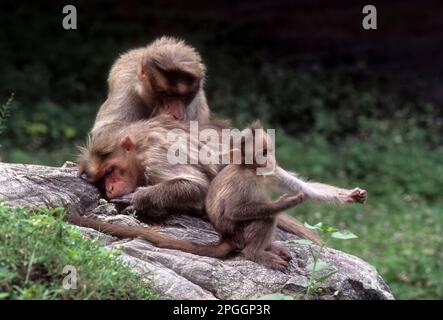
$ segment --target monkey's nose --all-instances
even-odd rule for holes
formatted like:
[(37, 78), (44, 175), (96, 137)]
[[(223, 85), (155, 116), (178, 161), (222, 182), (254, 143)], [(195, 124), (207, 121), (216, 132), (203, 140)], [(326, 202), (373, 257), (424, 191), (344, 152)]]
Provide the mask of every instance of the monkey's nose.
[(106, 188), (106, 194), (108, 198), (112, 198), (113, 197), (114, 187), (112, 186), (110, 186)]

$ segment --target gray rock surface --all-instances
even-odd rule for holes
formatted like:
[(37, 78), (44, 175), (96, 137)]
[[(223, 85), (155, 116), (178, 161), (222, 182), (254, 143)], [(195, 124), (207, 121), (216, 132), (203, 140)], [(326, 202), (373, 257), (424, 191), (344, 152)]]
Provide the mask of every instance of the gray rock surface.
[[(294, 245), (287, 242), (296, 237), (281, 230), (277, 231), (276, 238), (291, 248), (293, 258), (286, 273), (271, 270), (237, 256), (224, 260), (193, 255), (175, 250), (160, 249), (143, 240), (137, 239), (118, 239), (87, 228), (81, 228), (85, 236), (95, 239), (103, 246), (122, 249), (121, 259), (131, 265), (133, 271), (141, 275), (145, 281), (166, 299), (238, 299), (278, 292), (291, 295), (301, 295), (306, 291), (309, 273), (306, 267), (312, 261), (308, 245)], [(77, 178), (75, 166), (69, 165), (59, 168), (30, 165), (0, 163), (0, 197), (6, 204), (21, 205), (31, 208), (45, 208), (64, 207), (71, 213), (85, 214), (96, 218), (115, 223), (147, 226), (134, 217), (119, 214), (113, 205), (102, 199), (96, 188)], [(327, 247), (321, 258), (339, 271), (326, 281), (314, 298), (321, 299), (393, 299), (390, 290), (373, 266), (356, 257)], [(199, 218), (180, 215), (171, 218), (162, 225), (153, 225), (159, 232), (198, 243), (215, 243), (218, 238), (217, 234), (209, 223)]]

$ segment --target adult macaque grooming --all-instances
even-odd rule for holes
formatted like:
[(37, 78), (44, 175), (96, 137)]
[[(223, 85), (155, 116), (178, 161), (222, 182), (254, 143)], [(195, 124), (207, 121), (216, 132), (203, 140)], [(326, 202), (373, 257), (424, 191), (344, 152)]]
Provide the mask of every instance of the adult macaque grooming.
[(145, 47), (131, 50), (122, 55), (113, 65), (108, 77), (108, 84), (109, 90), (107, 99), (100, 108), (92, 131), (92, 135), (111, 122), (132, 122), (143, 119), (147, 119), (162, 113), (168, 113), (181, 121), (197, 120), (203, 123), (208, 121), (210, 114), (203, 88), (203, 84), (206, 70), (200, 56), (194, 49), (183, 42), (173, 38), (163, 37)]

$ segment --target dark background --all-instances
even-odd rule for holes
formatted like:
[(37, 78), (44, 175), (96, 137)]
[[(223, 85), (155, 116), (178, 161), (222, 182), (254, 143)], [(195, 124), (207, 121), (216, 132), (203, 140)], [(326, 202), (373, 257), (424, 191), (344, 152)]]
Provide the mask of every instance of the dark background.
[[(49, 1), (2, 1), (0, 8), (0, 104), (5, 103), (13, 92), (14, 98), (9, 109), (10, 116), (3, 122), (0, 154), (3, 161), (59, 165), (68, 160), (75, 160), (76, 146), (85, 140), (99, 106), (107, 96), (106, 77), (112, 62), (125, 50), (145, 45), (157, 37), (167, 35), (183, 38), (200, 51), (208, 68), (206, 87), (209, 104), (216, 115), (231, 118), (240, 127), (257, 118), (270, 128), (277, 128), (277, 151), (280, 164), (307, 177), (347, 187), (359, 186), (369, 190), (368, 205), (343, 207), (304, 205), (294, 213), (311, 223), (321, 221), (352, 230), (361, 237), (357, 240), (333, 244), (338, 248), (360, 256), (377, 267), (398, 298), (443, 298), (443, 241), (442, 237), (443, 205), (440, 194), (443, 183), (443, 107), (443, 3), (439, 1), (322, 1), (316, 0), (294, 1), (79, 1)], [(362, 9), (365, 4), (375, 5), (378, 11), (378, 30), (363, 30), (361, 23), (363, 18)], [(62, 9), (65, 4), (76, 5), (78, 17), (78, 30), (64, 30)]]

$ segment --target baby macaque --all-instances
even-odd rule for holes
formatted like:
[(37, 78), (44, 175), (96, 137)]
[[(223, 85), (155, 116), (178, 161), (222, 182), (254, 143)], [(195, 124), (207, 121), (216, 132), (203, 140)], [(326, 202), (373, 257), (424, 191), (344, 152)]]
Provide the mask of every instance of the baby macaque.
[[(257, 168), (269, 166), (268, 160), (275, 164), (275, 158), (267, 152), (272, 142), (260, 127), (258, 123), (254, 123), (247, 131), (244, 137), (242, 137), (240, 150), (232, 149), (232, 159), (236, 152), (240, 153), (240, 163), (233, 163), (228, 165), (220, 171), (210, 184), (205, 203), (206, 210), (214, 228), (218, 231), (223, 242), (229, 243), (233, 250), (240, 250), (246, 259), (253, 261), (273, 269), (283, 271), (287, 267), (291, 257), (289, 250), (283, 246), (273, 242), (278, 214), (291, 207), (299, 204), (304, 201), (304, 194), (300, 193), (296, 195), (284, 195), (274, 202), (269, 199), (273, 181), (269, 175), (261, 175), (257, 173)], [(259, 155), (267, 157), (266, 161), (260, 163), (256, 160)], [(260, 149), (256, 148), (255, 138), (263, 141)], [(248, 163), (246, 155), (249, 151), (251, 157)]]

